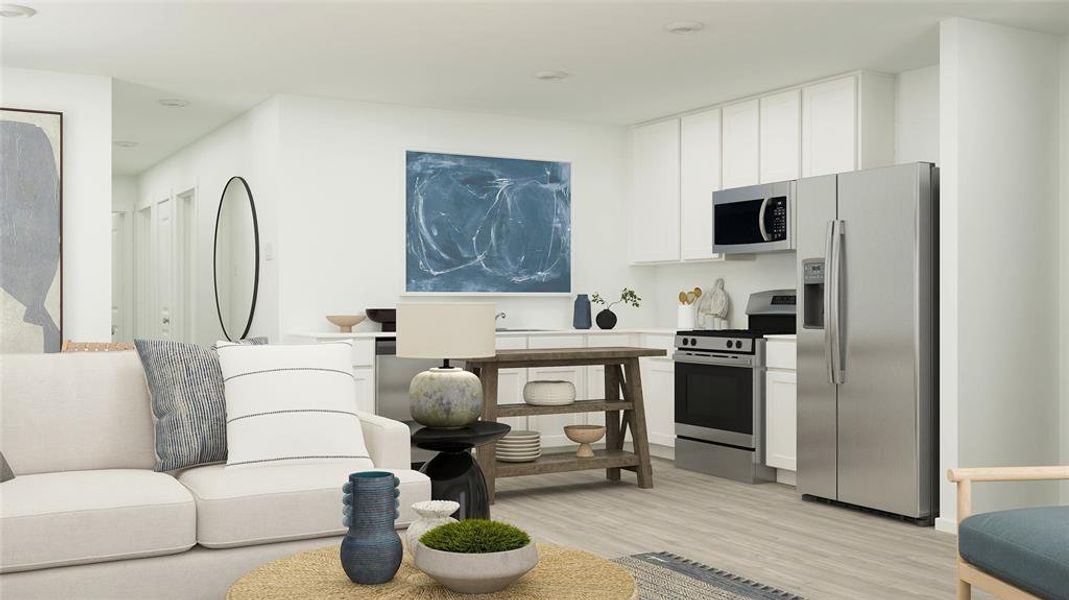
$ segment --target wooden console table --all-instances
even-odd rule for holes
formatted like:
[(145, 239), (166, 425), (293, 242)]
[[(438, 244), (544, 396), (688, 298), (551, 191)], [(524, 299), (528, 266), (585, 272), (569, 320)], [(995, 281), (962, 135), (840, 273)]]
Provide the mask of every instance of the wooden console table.
[[(578, 458), (573, 453), (549, 454), (529, 463), (496, 463), (496, 443), (477, 448), (477, 460), (486, 478), (488, 494), (491, 504), (495, 498), (496, 478), (569, 471), (605, 468), (608, 480), (619, 480), (621, 469), (635, 471), (640, 488), (652, 488), (653, 484), (642, 391), (639, 358), (665, 356), (666, 350), (628, 347), (606, 347), (600, 348), (501, 350), (494, 357), (466, 360), (466, 368), (480, 377), (484, 396), (482, 420), (496, 422), (498, 418), (539, 415), (604, 412), (606, 425), (605, 450), (597, 450), (594, 458)], [(559, 406), (542, 406), (523, 404), (497, 405), (498, 369), (558, 366), (591, 366), (604, 365), (605, 399), (579, 400), (571, 404)], [(623, 450), (624, 437), (629, 427), (631, 432), (634, 453)]]

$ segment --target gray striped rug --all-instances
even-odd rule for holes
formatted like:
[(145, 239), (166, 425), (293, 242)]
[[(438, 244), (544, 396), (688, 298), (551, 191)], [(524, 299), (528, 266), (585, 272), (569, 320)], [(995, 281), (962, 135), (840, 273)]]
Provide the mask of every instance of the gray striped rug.
[(779, 589), (665, 552), (639, 554), (618, 558), (613, 561), (628, 569), (636, 579), (640, 600), (804, 600), (801, 596)]

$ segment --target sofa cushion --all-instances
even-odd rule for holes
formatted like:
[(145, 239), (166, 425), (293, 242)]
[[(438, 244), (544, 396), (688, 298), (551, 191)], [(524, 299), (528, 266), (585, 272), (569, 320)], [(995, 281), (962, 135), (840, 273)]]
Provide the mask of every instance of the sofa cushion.
[[(347, 464), (334, 463), (264, 466), (254, 469), (234, 469), (219, 465), (197, 467), (180, 473), (179, 481), (191, 491), (197, 505), (197, 540), (201, 545), (212, 548), (223, 548), (297, 539), (339, 535), (345, 532), (342, 522), (342, 488), (350, 473), (372, 468), (362, 462)], [(409, 470), (379, 469), (393, 473), (400, 479), (400, 515), (396, 522), (398, 527), (406, 526), (416, 518), (411, 508), (412, 503), (430, 499), (430, 481), (424, 474)]]
[(959, 526), (959, 553), (965, 561), (990, 574), (1040, 597), (1062, 600), (1069, 599), (1069, 506), (1046, 507), (1018, 509), (979, 514), (968, 517)]
[(195, 544), (196, 521), (195, 506), (191, 494), (170, 475), (144, 470), (98, 470), (20, 475), (0, 487), (0, 573), (58, 566), (178, 553), (188, 549)]
[(225, 387), (227, 454), (227, 466), (232, 467), (256, 467), (275, 464), (319, 464), (330, 461), (351, 465), (358, 459), (366, 459), (370, 469), (370, 460), (357, 414), (356, 385), (352, 370), (352, 347), (347, 343), (265, 346), (244, 346), (220, 342), (217, 349)]
[(34, 473), (102, 469), (151, 469), (155, 462), (153, 425), (144, 373), (136, 352), (131, 350), (115, 352), (83, 352), (0, 356), (0, 437), (3, 441), (3, 453), (18, 477)]

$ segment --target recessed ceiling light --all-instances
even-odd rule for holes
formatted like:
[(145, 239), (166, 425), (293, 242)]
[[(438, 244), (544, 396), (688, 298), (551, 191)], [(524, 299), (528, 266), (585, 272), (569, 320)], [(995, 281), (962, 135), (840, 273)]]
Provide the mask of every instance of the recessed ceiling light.
[(570, 77), (570, 73), (560, 70), (548, 70), (546, 71), (539, 71), (534, 75), (538, 79), (548, 81), (559, 81)]
[(696, 21), (679, 21), (666, 24), (663, 28), (668, 32), (674, 34), (683, 35), (695, 33), (703, 30), (705, 26), (704, 23)]
[(132, 148), (137, 146), (139, 142), (128, 140), (117, 140), (113, 141), (113, 145), (120, 148)]
[(182, 108), (187, 106), (191, 103), (187, 100), (175, 98), (165, 98), (158, 101), (160, 105), (170, 108)]
[(0, 16), (8, 18), (26, 18), (34, 16), (37, 12), (36, 10), (30, 7), (22, 5), (4, 3), (0, 5)]

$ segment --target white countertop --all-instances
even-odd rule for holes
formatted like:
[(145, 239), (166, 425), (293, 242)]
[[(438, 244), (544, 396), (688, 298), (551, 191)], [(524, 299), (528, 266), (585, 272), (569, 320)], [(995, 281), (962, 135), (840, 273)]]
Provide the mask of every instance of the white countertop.
[[(656, 335), (675, 335), (676, 329), (660, 328), (626, 328), (606, 330), (594, 328), (588, 330), (572, 329), (555, 330), (551, 329), (530, 329), (516, 328), (516, 329), (497, 330), (496, 335), (505, 337), (536, 336), (571, 335), (647, 334)], [(382, 337), (395, 337), (397, 332), (369, 331), (355, 331), (350, 333), (318, 331), (314, 332), (307, 331), (303, 332), (293, 332), (288, 335), (294, 337), (324, 339), (372, 339)]]
[(796, 342), (796, 334), (770, 334), (763, 336), (769, 340), (776, 340)]

